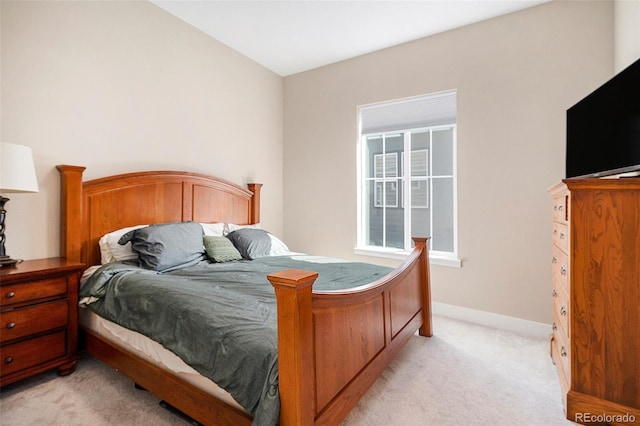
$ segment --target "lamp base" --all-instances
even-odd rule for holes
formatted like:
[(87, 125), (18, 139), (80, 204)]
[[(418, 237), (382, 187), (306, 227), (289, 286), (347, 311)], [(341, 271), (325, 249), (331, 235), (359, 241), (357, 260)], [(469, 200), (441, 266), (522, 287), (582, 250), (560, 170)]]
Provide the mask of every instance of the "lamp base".
[(13, 266), (15, 266), (21, 260), (16, 259), (12, 259), (8, 256), (4, 255), (6, 256), (0, 256), (0, 267)]

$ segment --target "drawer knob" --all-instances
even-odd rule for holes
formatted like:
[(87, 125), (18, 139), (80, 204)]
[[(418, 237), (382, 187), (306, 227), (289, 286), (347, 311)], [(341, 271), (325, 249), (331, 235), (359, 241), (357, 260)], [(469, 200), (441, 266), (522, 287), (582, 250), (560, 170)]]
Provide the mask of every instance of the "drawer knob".
[(567, 271), (567, 269), (565, 265), (561, 265), (560, 272), (562, 276), (566, 275)]
[(560, 314), (561, 316), (565, 316), (567, 315), (567, 311), (565, 307), (563, 305), (560, 309)]
[(6, 363), (4, 364), (9, 364), (13, 362), (13, 358), (11, 357), (7, 357), (4, 362)]
[(12, 291), (6, 294), (6, 298), (10, 299), (14, 297), (15, 296), (15, 292)]
[(7, 324), (7, 329), (12, 329), (14, 328), (16, 324), (13, 322), (11, 322)]

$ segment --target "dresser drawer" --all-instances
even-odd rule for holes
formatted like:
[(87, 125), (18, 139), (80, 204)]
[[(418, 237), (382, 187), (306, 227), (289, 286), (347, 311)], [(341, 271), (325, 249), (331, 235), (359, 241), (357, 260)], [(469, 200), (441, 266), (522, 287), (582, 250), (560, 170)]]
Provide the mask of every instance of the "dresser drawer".
[(0, 302), (3, 308), (11, 305), (58, 296), (66, 295), (67, 291), (67, 277), (56, 278), (34, 281), (11, 285), (2, 286)]
[(552, 251), (552, 266), (553, 276), (562, 286), (568, 294), (570, 293), (568, 283), (569, 267), (567, 254), (558, 247), (554, 245)]
[(567, 253), (569, 246), (569, 242), (568, 225), (564, 223), (553, 222), (553, 233), (552, 237), (553, 243), (562, 249)]
[(0, 314), (0, 321), (1, 329), (0, 342), (6, 342), (15, 339), (67, 326), (68, 320), (68, 300), (61, 300), (59, 301), (44, 303), (27, 307), (10, 310)]
[(570, 347), (568, 338), (560, 328), (553, 329), (551, 344), (551, 352), (553, 360), (558, 370), (564, 386), (566, 390), (571, 382), (571, 369), (570, 364), (571, 360)]
[(553, 197), (553, 219), (554, 221), (566, 223), (569, 217), (568, 214), (569, 196), (568, 192), (566, 192)]
[(67, 344), (66, 331), (61, 331), (55, 333), (16, 343), (7, 345), (0, 347), (0, 375), (3, 376), (61, 357), (66, 355), (66, 348)]
[(557, 284), (557, 282), (554, 278), (554, 287), (552, 291), (553, 301), (553, 310), (554, 324), (561, 328), (561, 331), (568, 336), (570, 335), (569, 324), (569, 298), (563, 287)]

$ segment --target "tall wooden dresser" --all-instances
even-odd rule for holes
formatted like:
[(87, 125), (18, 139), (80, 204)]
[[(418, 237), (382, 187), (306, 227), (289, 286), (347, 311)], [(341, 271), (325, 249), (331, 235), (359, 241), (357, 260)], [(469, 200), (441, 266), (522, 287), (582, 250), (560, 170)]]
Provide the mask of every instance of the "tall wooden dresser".
[(640, 178), (584, 179), (565, 179), (549, 190), (553, 200), (553, 251), (552, 255), (553, 283), (553, 327), (551, 339), (551, 356), (558, 370), (567, 418), (575, 422), (586, 424), (640, 424)]

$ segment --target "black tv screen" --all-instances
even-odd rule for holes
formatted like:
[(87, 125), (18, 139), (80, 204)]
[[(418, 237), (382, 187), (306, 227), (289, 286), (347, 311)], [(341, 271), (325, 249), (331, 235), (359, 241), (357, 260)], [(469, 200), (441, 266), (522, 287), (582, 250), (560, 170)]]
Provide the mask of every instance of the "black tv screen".
[(567, 110), (567, 128), (566, 177), (596, 177), (640, 171), (640, 60), (637, 60), (610, 80), (573, 106)]

